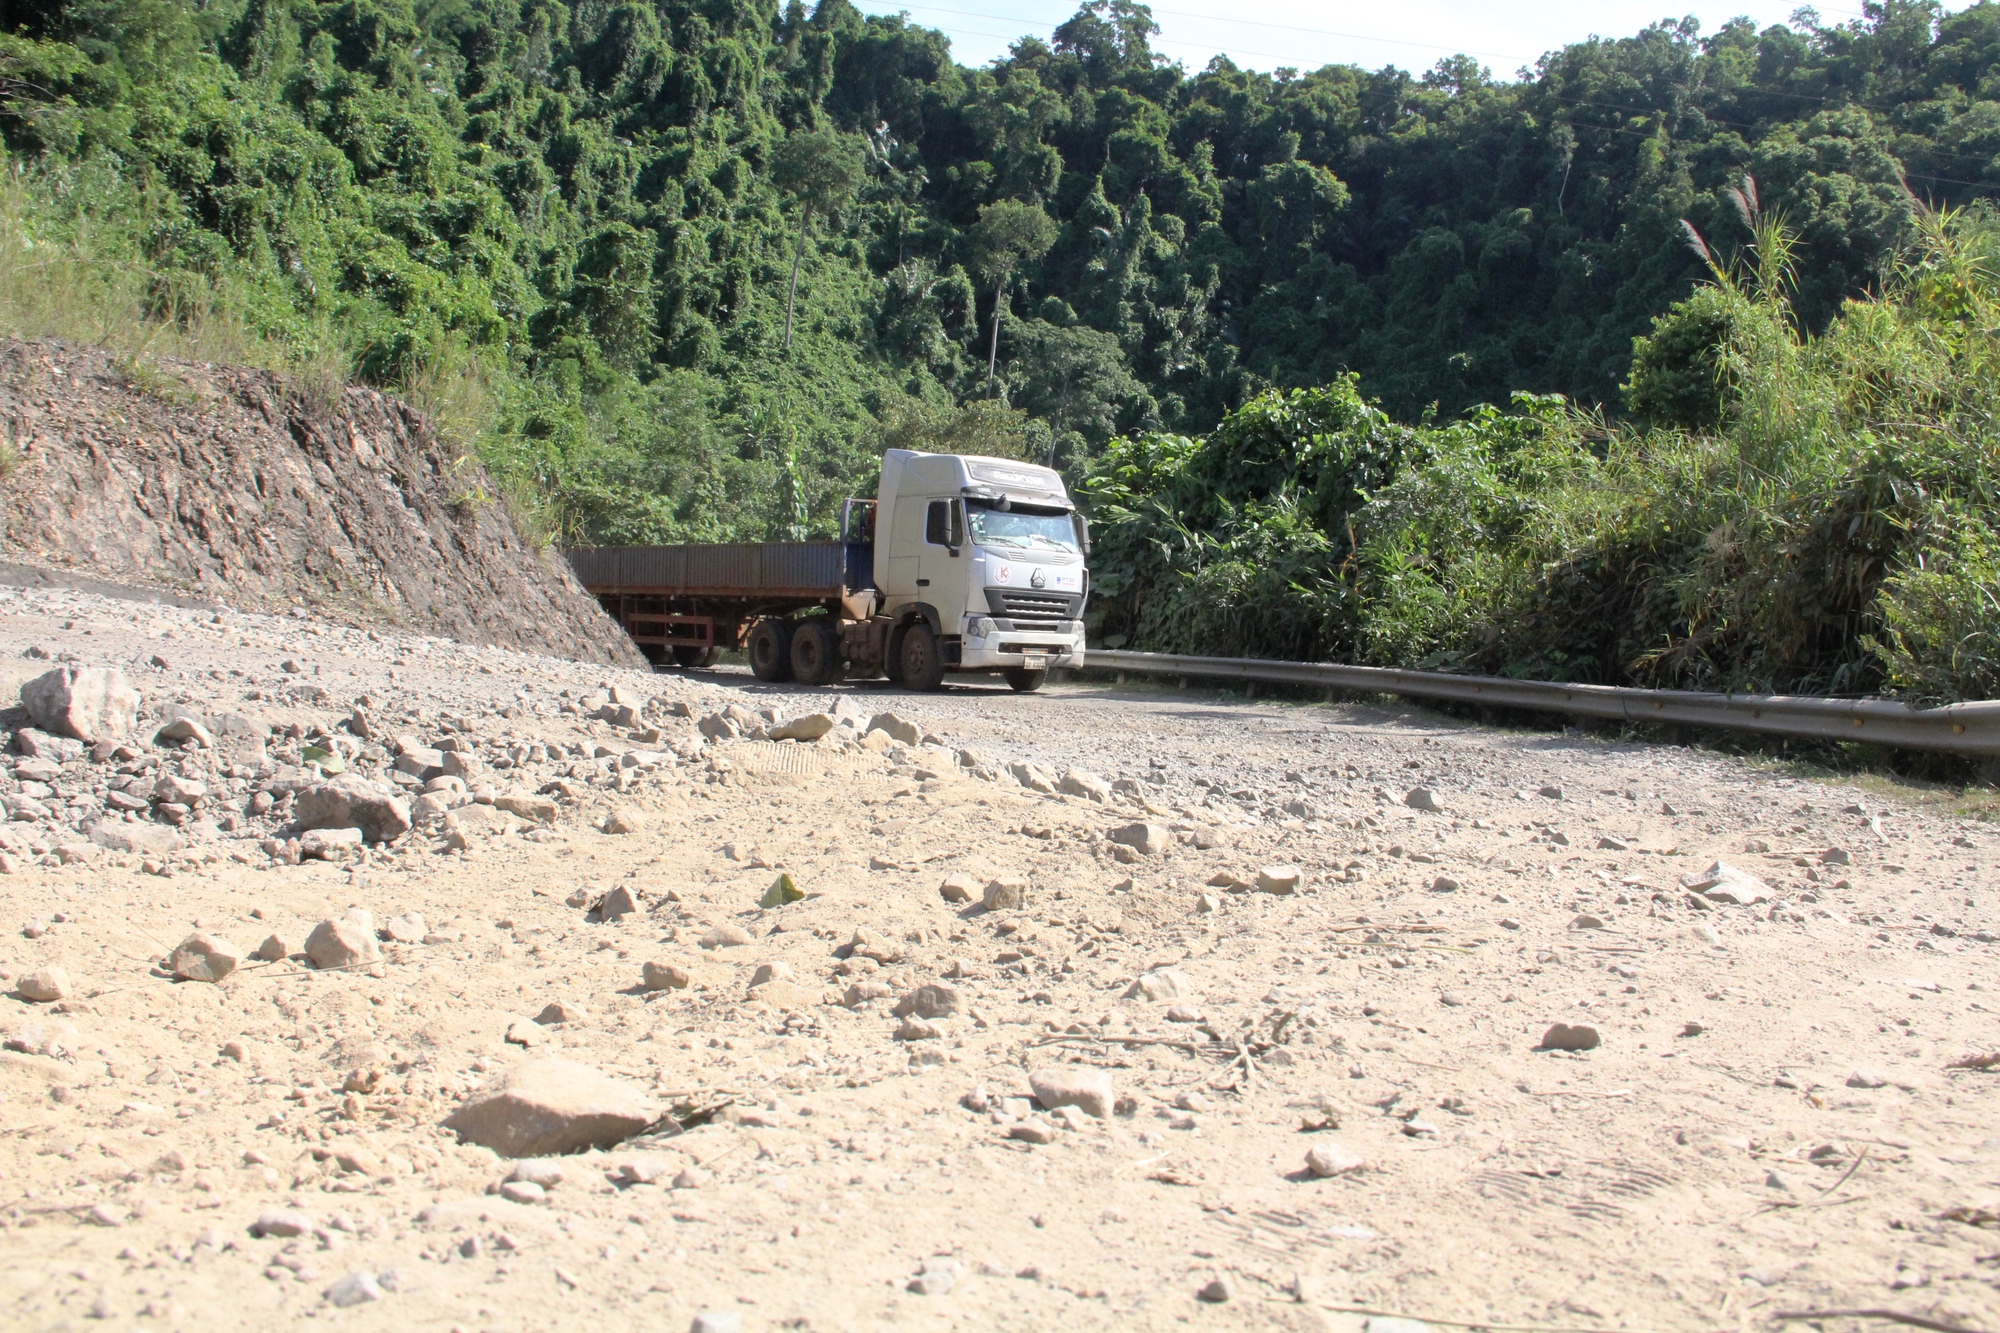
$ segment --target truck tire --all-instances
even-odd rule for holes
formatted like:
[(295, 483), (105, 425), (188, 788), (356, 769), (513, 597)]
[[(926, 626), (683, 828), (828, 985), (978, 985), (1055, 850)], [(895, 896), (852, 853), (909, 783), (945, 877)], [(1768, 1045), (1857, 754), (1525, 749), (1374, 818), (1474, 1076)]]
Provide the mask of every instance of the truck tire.
[(1004, 679), (1013, 691), (1023, 693), (1031, 693), (1040, 689), (1046, 681), (1048, 674), (1047, 669), (1037, 670), (1022, 668), (1010, 668), (1003, 671)]
[(906, 627), (901, 635), (897, 658), (901, 681), (906, 689), (923, 692), (933, 692), (943, 687), (944, 665), (938, 637), (923, 620), (915, 620)]
[(839, 679), (843, 673), (840, 634), (826, 617), (815, 617), (798, 622), (792, 638), (790, 661), (792, 677), (799, 684), (810, 686), (824, 686)]
[(683, 645), (672, 647), (672, 655), (675, 663), (683, 669), (698, 669), (712, 666), (720, 659), (721, 651), (719, 647), (712, 645), (707, 646)]
[(792, 670), (791, 654), (792, 640), (797, 625), (790, 619), (766, 618), (759, 621), (752, 629), (748, 639), (747, 652), (753, 674), (757, 679), (770, 683), (781, 683), (790, 679)]

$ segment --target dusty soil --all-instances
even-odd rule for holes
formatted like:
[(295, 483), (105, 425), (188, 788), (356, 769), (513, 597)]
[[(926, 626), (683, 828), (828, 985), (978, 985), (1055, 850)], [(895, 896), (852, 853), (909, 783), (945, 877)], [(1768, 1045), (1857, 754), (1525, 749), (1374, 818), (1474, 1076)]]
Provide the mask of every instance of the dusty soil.
[[(388, 624), (409, 631), (637, 666), (640, 656), (553, 551), (537, 550), (519, 535), (494, 482), (474, 458), (453, 456), (409, 405), (366, 388), (348, 387), (324, 405), (307, 401), (295, 386), (264, 372), (163, 358), (123, 358), (96, 348), (0, 339), (0, 419), (10, 466), (0, 472), (0, 559), (35, 570), (132, 586), (169, 601), (197, 601), (281, 614), (296, 608), (348, 625)], [(0, 582), (40, 582), (1, 570)]]
[[(179, 849), (146, 859), (87, 847), (118, 774), (84, 757), (32, 789), (47, 814), (6, 825), (15, 873), (0, 877), (0, 973), (66, 967), (75, 992), (57, 1005), (1, 1000), (0, 1321), (13, 1328), (263, 1328), (298, 1317), (350, 1328), (687, 1328), (704, 1311), (739, 1315), (742, 1329), (1175, 1327), (1405, 1330), (1379, 1316), (1577, 1329), (1770, 1329), (1779, 1311), (1885, 1307), (1971, 1328), (2000, 1328), (2000, 1073), (1947, 1067), (1995, 1048), (1994, 830), (1932, 807), (1690, 751), (1478, 728), (1421, 713), (1058, 687), (1032, 698), (973, 684), (917, 699), (882, 686), (780, 691), (269, 620), (18, 590), (0, 595), (0, 698), (60, 658), (127, 667), (146, 698), (142, 741), (170, 702), (272, 728), (230, 759), (140, 746), (139, 776), (198, 770), (214, 785)], [(453, 851), (435, 824), (353, 861), (286, 863), (281, 814), (250, 807), (319, 737), (363, 772), (387, 773), (387, 752), (340, 729), (360, 696), (383, 730), (470, 741), (494, 792), (556, 792), (555, 820), (490, 819)], [(541, 1204), (491, 1193), (513, 1167), (439, 1127), (461, 1097), (511, 1064), (554, 1051), (645, 1087), (694, 1126), (573, 1158)], [(273, 931), (292, 940), (346, 907), (423, 915), (430, 943), (386, 944), (382, 976), (253, 961), (217, 985), (173, 982), (155, 964), (198, 923), (250, 950)], [(1066, 1061), (1110, 1070), (1120, 1109), (1067, 1123), (1026, 1106), (1030, 1071)], [(948, 975), (962, 1002), (937, 1037), (899, 1042), (889, 1000), (837, 1002), (859, 978), (909, 990)], [(836, 705), (861, 719), (821, 744), (702, 738), (694, 722), (735, 704), (738, 730)], [(1773, 900), (1695, 908), (1679, 880), (1720, 857), (1767, 882)], [(987, 912), (940, 897), (948, 874), (1026, 879), (1024, 910)], [(1107, 800), (1028, 790), (1008, 765), (1128, 781)], [(583, 717), (611, 687), (638, 701), (657, 739)], [(1166, 848), (1126, 864), (1107, 834), (1137, 819), (1169, 829)], [(1306, 1153), (1335, 1142), (1366, 1158), (1364, 1171), (1315, 1179)], [(304, 1211), (317, 1229), (290, 1240), (251, 1234), (267, 1208)], [(929, 733), (915, 746), (856, 739), (881, 710)], [(747, 989), (756, 966), (783, 961), (797, 978), (779, 1005)], [(1179, 1000), (1126, 998), (1135, 977), (1164, 967), (1185, 982)], [(325, 1293), (353, 1272), (373, 1274), (380, 1298), (339, 1309)], [(1594, 1027), (1595, 1050), (1536, 1050), (1553, 1023)], [(622, 884), (643, 910), (602, 925), (584, 907)], [(1255, 892), (1259, 869), (1289, 862), (1304, 873), (1299, 895)], [(691, 989), (645, 992), (647, 960), (684, 965)], [(808, 896), (773, 911), (756, 904), (781, 870)], [(704, 949), (704, 935), (734, 923), (751, 943)], [(847, 957), (859, 927), (892, 962)], [(551, 1001), (583, 1010), (568, 1022), (533, 1023)], [(638, 831), (597, 831), (619, 809)], [(1426, 786), (1442, 811), (1404, 803)]]

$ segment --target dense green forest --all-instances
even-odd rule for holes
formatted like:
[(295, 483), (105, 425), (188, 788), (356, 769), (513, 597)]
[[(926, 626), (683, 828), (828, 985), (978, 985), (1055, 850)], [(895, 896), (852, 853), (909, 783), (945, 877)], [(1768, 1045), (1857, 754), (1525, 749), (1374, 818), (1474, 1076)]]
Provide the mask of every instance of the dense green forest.
[[(310, 386), (352, 376), (408, 391), (501, 477), (518, 512), (561, 541), (759, 538), (821, 531), (888, 442), (1054, 458), (1106, 513), (1103, 633), (1141, 643), (1654, 681), (1953, 694), (1994, 688), (1989, 548), (1914, 503), (1979, 506), (1992, 445), (1971, 416), (1991, 324), (1969, 329), (1911, 274), (1949, 254), (1969, 291), (1986, 292), (1985, 223), (1926, 211), (1980, 203), (2000, 187), (2000, 5), (1869, 4), (1865, 22), (1698, 30), (1690, 20), (1568, 47), (1505, 79), (1460, 56), (1427, 71), (1185, 69), (1156, 55), (1144, 5), (1093, 0), (1054, 33), (981, 70), (955, 65), (943, 35), (834, 0), (572, 0), (0, 0), (0, 315), (9, 329), (279, 365)], [(1906, 340), (1945, 339), (1932, 397), (1834, 384), (1863, 319)], [(1956, 569), (1973, 580), (1919, 618), (1891, 610), (1883, 592)], [(1795, 429), (1793, 393), (1814, 394), (1811, 466), (1744, 441)], [(1971, 614), (1973, 647), (1922, 645)], [(1841, 507), (1864, 473), (1890, 497)]]

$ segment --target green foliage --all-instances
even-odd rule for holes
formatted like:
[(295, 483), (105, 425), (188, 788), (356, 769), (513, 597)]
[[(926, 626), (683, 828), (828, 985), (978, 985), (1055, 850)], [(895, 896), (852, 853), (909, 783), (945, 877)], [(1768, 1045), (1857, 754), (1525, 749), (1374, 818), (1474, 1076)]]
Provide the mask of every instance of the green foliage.
[(1670, 322), (1684, 365), (1714, 365), (1735, 401), (1704, 433), (1684, 419), (1657, 427), (1615, 426), (1556, 397), (1517, 395), (1510, 411), (1482, 407), (1449, 424), (1396, 428), (1354, 392), (1260, 396), (1203, 439), (1143, 437), (1113, 441), (1085, 485), (1097, 534), (1103, 635), (1172, 651), (1226, 644), (1249, 653), (1673, 688), (1850, 694), (1889, 689), (1921, 702), (1995, 696), (2000, 683), (2000, 457), (1990, 425), (2000, 414), (2000, 226), (1986, 215), (1920, 215), (1917, 247), (1887, 275), (1881, 296), (1849, 303), (1821, 338), (1806, 337), (1790, 314), (1786, 276), (1793, 237), (1750, 208), (1763, 267), (1746, 281), (1718, 264), (1717, 299), (1694, 299), (1687, 308), (1729, 311), (1706, 346)]
[(1155, 54), (1150, 11), (1131, 0), (1091, 0), (1053, 34), (976, 71), (955, 65), (942, 35), (833, 0), (780, 7), (737, 0), (0, 0), (0, 327), (109, 343), (142, 367), (163, 352), (272, 366), (317, 400), (352, 375), (412, 394), (460, 452), (478, 451), (529, 528), (562, 542), (749, 538), (831, 531), (840, 498), (866, 489), (885, 441), (1043, 458), (1084, 477), (1099, 520), (1098, 588), (1108, 633), (1164, 645), (1722, 687), (1901, 688), (1924, 698), (1986, 688), (1990, 552), (1960, 534), (1992, 518), (1993, 230), (1981, 215), (1946, 225), (1916, 198), (1962, 207), (2000, 187), (2000, 5), (1891, 0), (1851, 24), (1728, 25), (1704, 37), (1689, 20), (1563, 48), (1510, 82), (1459, 56), (1422, 75), (1342, 66), (1262, 75), (1219, 59), (1193, 72)]

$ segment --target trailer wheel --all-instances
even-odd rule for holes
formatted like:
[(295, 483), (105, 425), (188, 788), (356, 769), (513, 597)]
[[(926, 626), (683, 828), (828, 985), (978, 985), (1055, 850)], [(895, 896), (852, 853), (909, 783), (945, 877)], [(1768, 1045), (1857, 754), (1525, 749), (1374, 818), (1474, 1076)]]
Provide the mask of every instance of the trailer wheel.
[(901, 636), (898, 658), (902, 683), (908, 689), (924, 692), (936, 691), (943, 685), (944, 665), (937, 636), (923, 620), (916, 620), (906, 627)]
[(713, 666), (720, 659), (721, 649), (713, 645), (706, 646), (684, 645), (673, 647), (672, 652), (675, 663), (683, 669), (699, 669)]
[(839, 634), (826, 618), (816, 617), (799, 621), (792, 638), (790, 658), (792, 678), (799, 684), (810, 686), (824, 686), (840, 678), (842, 665)]
[(1010, 668), (1003, 671), (1004, 679), (1013, 691), (1023, 693), (1031, 693), (1040, 689), (1046, 681), (1048, 674), (1047, 669), (1037, 670), (1022, 668)]
[(771, 683), (780, 683), (790, 679), (792, 670), (791, 649), (796, 623), (788, 619), (766, 618), (758, 622), (751, 630), (747, 647), (751, 670), (757, 679)]

